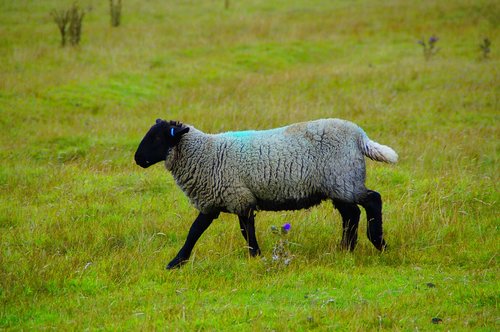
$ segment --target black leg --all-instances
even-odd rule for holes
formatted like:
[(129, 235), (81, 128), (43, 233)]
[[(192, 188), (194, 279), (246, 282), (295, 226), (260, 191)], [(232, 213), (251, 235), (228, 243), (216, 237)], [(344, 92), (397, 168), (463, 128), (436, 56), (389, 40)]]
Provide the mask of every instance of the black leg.
[(200, 213), (193, 223), (190, 229), (185, 243), (178, 253), (176, 257), (168, 264), (166, 268), (169, 269), (179, 267), (185, 263), (189, 258), (191, 254), (193, 248), (195, 244), (200, 237), (203, 233), (210, 225), (214, 219), (218, 218), (218, 213), (212, 214), (206, 214)]
[(238, 216), (241, 230), (243, 236), (247, 242), (249, 248), (249, 252), (252, 257), (255, 256), (260, 255), (261, 252), (256, 239), (254, 222), (255, 216), (253, 210), (250, 210), (248, 214), (244, 216)]
[(358, 227), (360, 216), (360, 210), (357, 205), (353, 203), (349, 203), (334, 201), (334, 205), (339, 211), (342, 217), (343, 223), (343, 232), (342, 236), (341, 245), (342, 249), (353, 251), (357, 243), (358, 233)]
[(367, 235), (369, 239), (377, 249), (382, 251), (386, 248), (386, 244), (383, 237), (382, 218), (382, 201), (381, 197), (379, 193), (374, 191), (368, 190), (368, 192), (360, 204), (365, 208), (367, 215), (367, 220), (368, 224), (367, 231)]

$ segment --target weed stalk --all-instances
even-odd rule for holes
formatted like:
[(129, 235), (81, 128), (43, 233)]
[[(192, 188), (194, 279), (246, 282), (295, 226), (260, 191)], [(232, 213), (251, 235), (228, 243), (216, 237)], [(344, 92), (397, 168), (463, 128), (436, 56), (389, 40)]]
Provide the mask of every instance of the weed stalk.
[(110, 0), (110, 6), (111, 26), (113, 27), (117, 27), (120, 25), (121, 19), (121, 12), (122, 4), (121, 0)]

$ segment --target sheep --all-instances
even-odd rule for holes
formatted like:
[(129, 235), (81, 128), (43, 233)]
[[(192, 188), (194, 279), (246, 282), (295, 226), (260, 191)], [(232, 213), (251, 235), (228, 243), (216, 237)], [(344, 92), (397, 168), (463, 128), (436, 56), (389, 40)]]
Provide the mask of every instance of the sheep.
[(321, 119), (268, 130), (229, 132), (217, 134), (207, 134), (191, 126), (178, 122), (158, 119), (142, 140), (135, 154), (135, 162), (144, 169), (163, 160), (179, 186), (199, 212), (190, 229), (185, 243), (173, 260), (167, 265), (167, 269), (179, 267), (187, 261), (197, 240), (221, 212), (237, 214), (242, 234), (247, 242), (250, 256), (255, 256), (261, 253), (255, 234), (255, 212), (261, 210), (273, 211), (302, 209), (314, 206), (325, 200), (331, 200), (342, 217), (343, 227), (341, 248), (352, 251), (356, 247), (360, 210), (358, 204), (366, 210), (368, 226), (367, 237), (378, 250), (383, 251), (386, 247), (382, 227), (382, 201), (380, 193), (365, 188), (365, 156), (377, 161), (396, 163), (399, 155), (391, 148), (372, 141), (359, 126), (349, 121), (338, 119)]

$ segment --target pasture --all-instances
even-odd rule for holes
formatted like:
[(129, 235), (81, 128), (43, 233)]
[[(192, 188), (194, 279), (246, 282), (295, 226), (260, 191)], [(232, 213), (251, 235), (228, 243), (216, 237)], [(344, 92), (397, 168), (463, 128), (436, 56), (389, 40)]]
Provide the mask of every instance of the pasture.
[[(119, 27), (111, 27), (108, 1), (79, 0), (84, 13), (80, 45), (61, 47), (59, 31), (49, 12), (69, 7), (73, 1), (0, 1), (0, 329), (11, 330), (277, 330), (424, 330), (499, 330), (499, 205), (500, 93), (500, 3), (488, 0), (418, 1), (353, 1), (259, 0), (237, 1), (199, 1), (123, 0), (122, 19)], [(344, 118), (360, 125), (374, 141), (394, 147), (401, 159), (393, 166), (367, 160), (367, 186), (382, 194), (385, 236), (390, 249), (380, 254), (366, 238), (366, 219), (362, 210), (357, 249), (352, 253), (340, 251), (341, 217), (328, 201), (306, 211), (257, 213), (256, 229), (263, 256), (250, 259), (235, 216), (222, 214), (201, 237), (188, 264), (170, 272), (163, 268), (181, 247), (197, 213), (160, 163), (146, 170), (135, 165), (133, 154), (143, 136), (157, 118), (183, 121), (207, 132), (271, 128), (324, 117)], [(283, 245), (291, 260), (273, 259), (273, 248)], [(428, 49), (430, 37), (438, 37), (434, 50), (426, 57), (420, 39)], [(271, 230), (289, 222), (291, 231), (284, 237)], [(492, 41), (486, 53), (484, 39)]]

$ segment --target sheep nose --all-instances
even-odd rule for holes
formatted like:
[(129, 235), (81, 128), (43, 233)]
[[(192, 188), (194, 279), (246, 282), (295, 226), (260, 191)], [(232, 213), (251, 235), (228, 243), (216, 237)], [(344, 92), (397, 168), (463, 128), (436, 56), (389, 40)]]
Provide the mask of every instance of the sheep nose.
[(151, 162), (146, 160), (147, 161), (136, 161), (137, 165), (138, 165), (143, 168), (149, 168), (147, 167), (151, 166)]
[(142, 166), (140, 167), (146, 168), (150, 166), (151, 164), (151, 162), (147, 160), (142, 155), (138, 154), (136, 154), (134, 159), (135, 159), (137, 165)]

